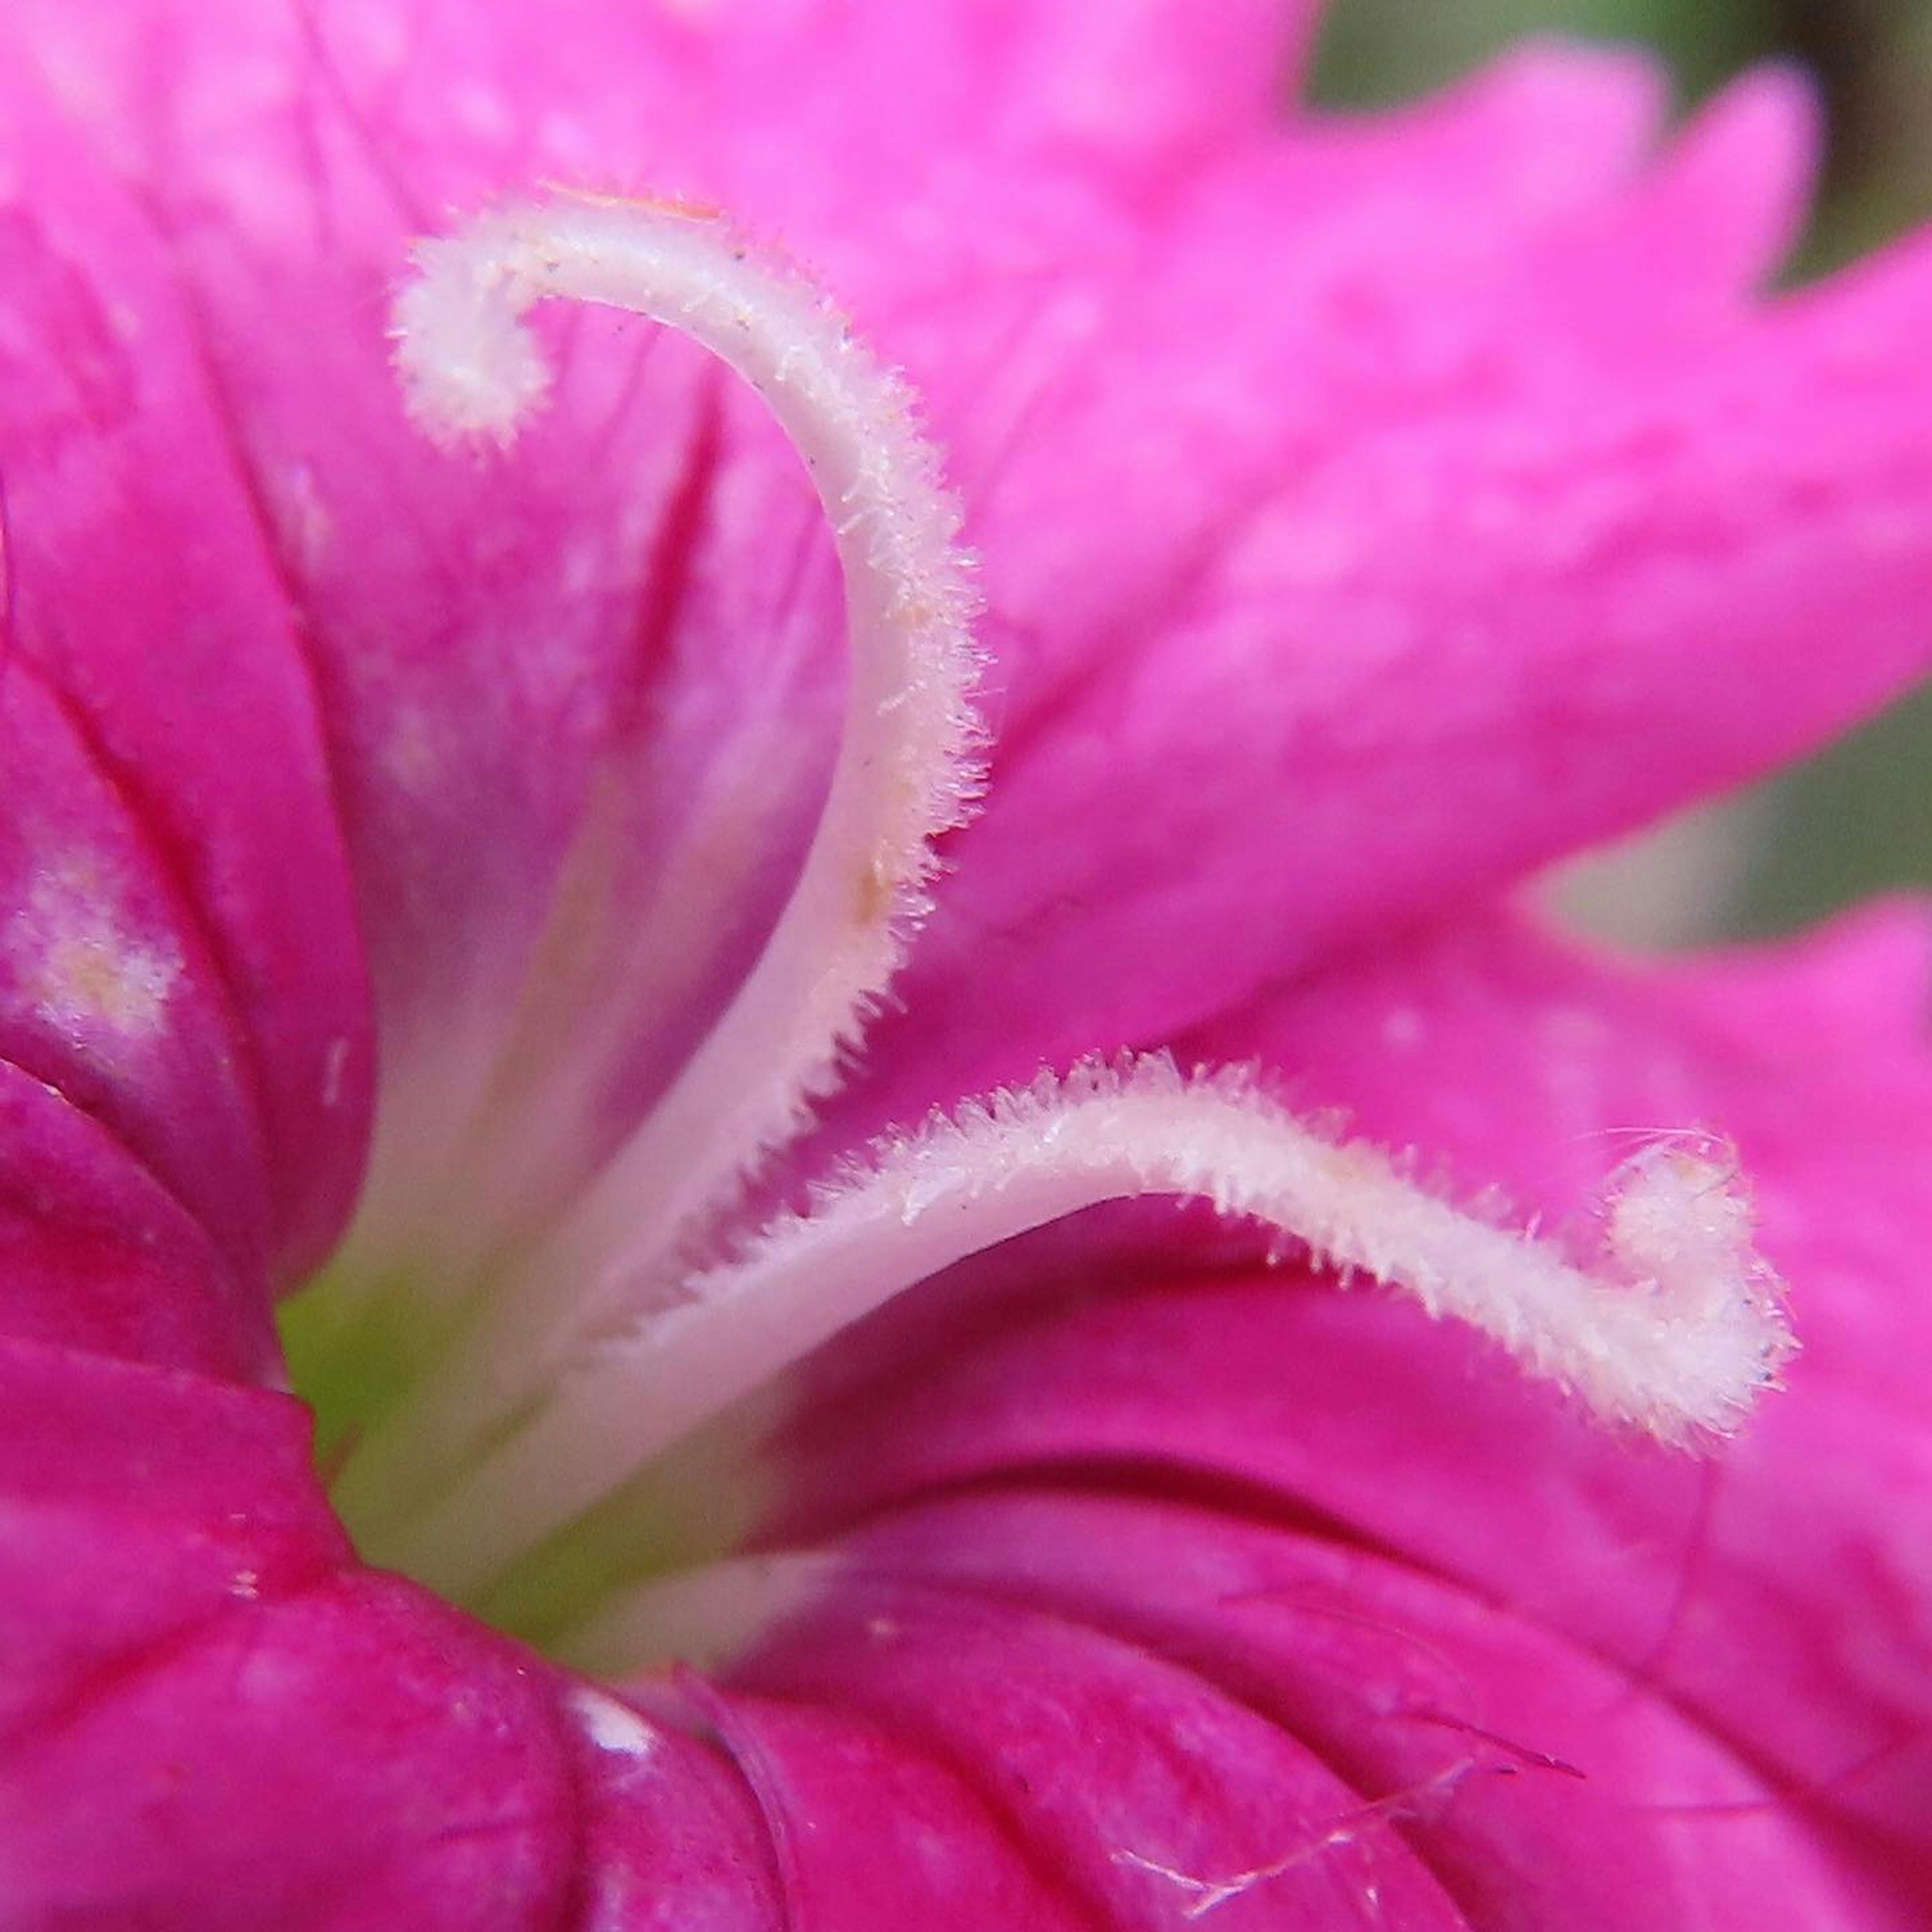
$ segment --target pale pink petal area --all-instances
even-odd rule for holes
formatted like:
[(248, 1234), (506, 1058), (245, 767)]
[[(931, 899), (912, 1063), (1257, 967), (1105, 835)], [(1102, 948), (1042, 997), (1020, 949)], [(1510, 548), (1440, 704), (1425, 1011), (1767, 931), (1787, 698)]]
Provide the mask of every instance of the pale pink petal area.
[(0, 223), (0, 485), (4, 485), (5, 635), (0, 641), (0, 718), (10, 803), (0, 841), (8, 916), (0, 941), (0, 1053), (120, 1136), (199, 1219), (235, 1270), (288, 1278), (314, 1265), (336, 1236), (360, 1173), (372, 1065), (360, 949), (302, 641), (239, 477), (170, 263), (131, 203), (91, 174), (58, 130), (9, 125), (3, 160), (15, 194)]
[(1282, 1516), (1440, 1576), (1596, 1654), (1680, 1708), (1759, 1780), (1760, 1793), (1818, 1826), (1836, 1820), (1907, 1896), (1932, 1898), (1923, 1792), (1932, 1766), (1932, 1627), (1925, 1622), (1932, 1298), (1922, 1292), (1932, 1073), (1920, 1036), (1926, 951), (1920, 915), (1892, 912), (1781, 955), (1648, 972), (1591, 963), (1502, 920), (1364, 952), (1292, 995), (1200, 1036), (1217, 1055), (1240, 1044), (1294, 1071), (1299, 1102), (1348, 1107), (1359, 1130), (1416, 1149), (1419, 1166), (1469, 1192), (1500, 1183), (1520, 1215), (1574, 1216), (1642, 1133), (1720, 1123), (1760, 1201), (1762, 1250), (1791, 1282), (1803, 1353), (1736, 1443), (1707, 1461), (1622, 1441), (1518, 1377), (1497, 1353), (1363, 1286), (1346, 1293), (1292, 1264), (1265, 1269), (1240, 1232), (1150, 1209), (1004, 1250), (824, 1355), (800, 1414), (773, 1444), (796, 1498), (773, 1534), (788, 1540), (941, 1490), (1070, 1480), (1131, 1496), (1195, 1486), (1217, 1508)]
[[(1158, 184), (1160, 171), (1250, 137), (1278, 112), (1288, 85), (1306, 64), (1319, 8), (1314, 0), (1226, 0), (1205, 13), (1190, 0), (934, 0), (919, 8), (790, 0), (618, 7), (597, 0), (482, 13), (455, 0), (424, 0), (402, 10), (381, 0), (326, 0), (284, 10), (170, 0), (136, 10), (104, 0), (22, 0), (10, 14), (55, 86), (79, 112), (117, 128), (124, 158), (217, 172), (220, 157), (167, 152), (167, 122), (184, 114), (225, 140), (254, 122), (298, 74), (319, 149), (334, 140), (363, 146), (365, 160), (432, 195), (446, 190), (481, 148), (516, 147), (611, 176), (644, 166), (740, 165), (769, 180), (789, 176), (810, 196), (866, 181), (887, 202), (895, 190), (876, 163), (939, 173), (963, 149), (982, 170), (1011, 159), (1104, 172), (1118, 188)], [(223, 90), (215, 77), (223, 62), (254, 85)]]
[(706, 1932), (758, 1932), (779, 1922), (764, 1828), (740, 1779), (711, 1748), (568, 1679), (416, 1586), (358, 1566), (310, 1468), (309, 1417), (293, 1399), (52, 1349), (0, 1346), (0, 1894), (8, 1924), (219, 1928), (556, 1928), (668, 1924)]

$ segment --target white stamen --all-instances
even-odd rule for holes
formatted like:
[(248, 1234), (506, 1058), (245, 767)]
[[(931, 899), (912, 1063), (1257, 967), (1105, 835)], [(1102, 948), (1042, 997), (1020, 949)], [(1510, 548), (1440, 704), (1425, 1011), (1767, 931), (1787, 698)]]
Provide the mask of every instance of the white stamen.
[(851, 664), (844, 731), (826, 808), (796, 887), (764, 952), (730, 1009), (634, 1141), (607, 1168), (573, 1223), (600, 1256), (620, 1236), (710, 1202), (746, 1162), (804, 1124), (808, 1097), (828, 1090), (839, 1049), (856, 1043), (868, 1012), (928, 910), (934, 835), (962, 822), (978, 788), (980, 727), (970, 701), (978, 663), (969, 628), (975, 609), (954, 502), (938, 482), (937, 454), (916, 430), (910, 390), (876, 361), (824, 296), (744, 244), (716, 215), (670, 204), (578, 198), (506, 209), (417, 251), (422, 274), (399, 298), (398, 362), (413, 410), (434, 434), (508, 438), (540, 399), (548, 377), (521, 315), (540, 298), (559, 297), (621, 308), (676, 328), (718, 355), (758, 390), (808, 467), (832, 526), (845, 584)]
[(506, 208), (418, 250), (421, 274), (397, 303), (398, 362), (412, 412), (439, 437), (508, 439), (544, 394), (549, 375), (524, 313), (549, 296), (613, 306), (664, 322), (713, 351), (757, 388), (807, 466), (832, 528), (845, 587), (850, 671), (844, 730), (826, 802), (798, 880), (764, 951), (726, 1012), (649, 1117), (500, 1294), (458, 1360), (412, 1400), (409, 1444), (376, 1430), (386, 1465), (434, 1471), (436, 1417), (485, 1426), (578, 1338), (667, 1262), (697, 1216), (723, 1207), (747, 1166), (804, 1124), (811, 1100), (826, 1092), (928, 909), (934, 835), (962, 822), (977, 790), (979, 727), (970, 701), (978, 663), (969, 628), (975, 608), (953, 501), (939, 484), (935, 453), (916, 430), (910, 389), (876, 362), (823, 295), (747, 246), (715, 214), (672, 204), (575, 197)]
[(1418, 1187), (1381, 1149), (1325, 1139), (1233, 1073), (1185, 1079), (1164, 1057), (1111, 1067), (1095, 1064), (974, 1106), (882, 1146), (823, 1194), (808, 1215), (778, 1220), (742, 1258), (698, 1279), (688, 1302), (662, 1312), (565, 1378), (533, 1418), (379, 1552), (412, 1574), (460, 1594), (470, 1591), (692, 1427), (906, 1288), (974, 1252), (1102, 1200), (1160, 1192), (1196, 1196), (1293, 1235), (1322, 1264), (1404, 1288), (1431, 1314), (1465, 1320), (1501, 1342), (1523, 1367), (1571, 1388), (1600, 1414), (1674, 1442), (1732, 1427), (1792, 1349), (1776, 1280), (1749, 1247), (1750, 1210), (1728, 1163), (1684, 1143), (1646, 1148), (1615, 1172), (1608, 1186), (1601, 1271), (1591, 1274), (1552, 1246), (1478, 1220)]

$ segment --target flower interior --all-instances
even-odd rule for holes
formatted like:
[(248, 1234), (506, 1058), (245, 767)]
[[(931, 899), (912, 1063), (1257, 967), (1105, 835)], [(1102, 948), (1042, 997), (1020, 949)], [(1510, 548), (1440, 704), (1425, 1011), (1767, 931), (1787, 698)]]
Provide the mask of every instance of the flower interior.
[(747, 1448), (760, 1392), (852, 1323), (967, 1256), (1099, 1202), (1152, 1195), (1201, 1198), (1345, 1281), (1364, 1276), (1488, 1334), (1529, 1372), (1570, 1389), (1601, 1418), (1678, 1444), (1731, 1430), (1790, 1352), (1778, 1281), (1751, 1249), (1750, 1204), (1723, 1143), (1690, 1135), (1650, 1142), (1611, 1174), (1592, 1238), (1538, 1238), (1457, 1207), (1415, 1182), (1402, 1156), (1309, 1126), (1276, 1102), (1252, 1069), (1191, 1070), (1096, 1041), (1096, 1058), (884, 1137), (776, 1216), (747, 1206), (761, 1163), (798, 1135), (860, 1049), (865, 1025), (930, 910), (938, 838), (964, 820), (982, 780), (969, 560), (910, 392), (812, 285), (742, 239), (721, 215), (677, 205), (561, 195), (488, 214), (457, 236), (426, 244), (395, 313), (398, 368), (413, 416), (439, 441), (508, 444), (544, 395), (549, 373), (526, 312), (548, 299), (626, 310), (690, 336), (756, 388), (809, 472), (831, 526), (845, 592), (849, 657), (842, 740), (816, 832), (760, 954), (668, 1089), (564, 1206), (512, 1238), (394, 1239), (380, 1214), (383, 1133), (363, 1214), (332, 1264), (285, 1308), (282, 1328), (295, 1385), (314, 1406), (334, 1498), (362, 1551), (566, 1658), (636, 1670), (669, 1652), (677, 1574), (728, 1553), (757, 1514)]

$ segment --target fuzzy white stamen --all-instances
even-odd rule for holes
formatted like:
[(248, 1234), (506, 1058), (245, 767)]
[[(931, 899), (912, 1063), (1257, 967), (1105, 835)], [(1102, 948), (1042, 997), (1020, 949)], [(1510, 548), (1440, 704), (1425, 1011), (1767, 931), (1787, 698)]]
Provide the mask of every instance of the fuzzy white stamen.
[(936, 452), (917, 430), (912, 392), (874, 358), (824, 295), (740, 239), (718, 215), (675, 203), (563, 196), (500, 211), (418, 251), (422, 275), (399, 298), (398, 362), (413, 410), (435, 434), (507, 437), (540, 398), (542, 363), (520, 315), (550, 296), (619, 308), (673, 326), (718, 355), (759, 392), (809, 470), (828, 517), (845, 584), (850, 668), (844, 735), (824, 811), (796, 886), (766, 949), (728, 1012), (641, 1130), (592, 1188), (558, 1245), (622, 1270), (640, 1228), (661, 1232), (726, 1191), (732, 1176), (805, 1123), (808, 1100), (833, 1085), (838, 1053), (851, 1046), (930, 907), (933, 837), (963, 821), (979, 787), (980, 725), (970, 701), (979, 663), (969, 628), (976, 610), (954, 501), (939, 483)]
[(503, 209), (418, 250), (420, 274), (398, 300), (397, 362), (412, 412), (439, 440), (509, 440), (544, 394), (549, 373), (523, 316), (539, 300), (556, 297), (624, 309), (678, 329), (716, 353), (758, 389), (808, 468), (830, 520), (845, 590), (850, 669), (844, 730), (826, 801), (800, 876), (764, 950), (725, 1012), (657, 1106), (501, 1292), (460, 1355), (414, 1404), (417, 1440), (383, 1444), (381, 1459), (393, 1468), (434, 1458), (424, 1430), (459, 1411), (472, 1428), (518, 1400), (548, 1345), (579, 1335), (665, 1263), (697, 1218), (728, 1203), (743, 1171), (804, 1124), (812, 1100), (826, 1093), (929, 908), (934, 836), (965, 818), (979, 784), (979, 725), (970, 701), (978, 662), (969, 627), (976, 608), (954, 502), (938, 482), (937, 456), (916, 428), (911, 391), (872, 356), (825, 296), (739, 238), (717, 214), (674, 203), (561, 196)]
[(1574, 1390), (1598, 1413), (1672, 1442), (1732, 1427), (1791, 1351), (1778, 1282), (1749, 1246), (1750, 1209), (1727, 1163), (1697, 1143), (1648, 1148), (1616, 1172), (1607, 1192), (1600, 1266), (1592, 1272), (1553, 1246), (1483, 1221), (1420, 1189), (1378, 1148), (1324, 1138), (1234, 1073), (1186, 1078), (1161, 1057), (1112, 1066), (1094, 1064), (974, 1106), (881, 1146), (822, 1192), (807, 1215), (780, 1219), (740, 1259), (698, 1278), (687, 1302), (658, 1313), (562, 1379), (534, 1418), (382, 1549), (382, 1557), (459, 1594), (471, 1591), (692, 1427), (902, 1290), (974, 1252), (1103, 1200), (1157, 1193), (1197, 1196), (1294, 1237), (1322, 1264), (1406, 1288), (1430, 1315), (1456, 1316), (1495, 1338), (1526, 1368)]

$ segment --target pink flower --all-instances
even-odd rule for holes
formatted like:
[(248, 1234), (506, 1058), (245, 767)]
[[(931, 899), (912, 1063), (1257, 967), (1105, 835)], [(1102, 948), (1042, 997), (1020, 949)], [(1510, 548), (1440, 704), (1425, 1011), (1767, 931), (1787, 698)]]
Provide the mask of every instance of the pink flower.
[[(1636, 61), (1544, 50), (1378, 121), (1275, 120), (1276, 48), (1306, 44), (1311, 9), (1174, 0), (532, 7), (16, 0), (0, 28), (0, 459), (7, 538), (0, 941), (0, 1922), (8, 1927), (1042, 1926), (1907, 1927), (1932, 1909), (1932, 1452), (1923, 920), (1882, 910), (1791, 948), (1653, 969), (1598, 958), (1537, 927), (1509, 895), (1536, 866), (1810, 745), (1924, 668), (1932, 580), (1932, 250), (1922, 238), (1820, 290), (1760, 296), (1796, 220), (1813, 135), (1802, 84), (1759, 75), (1663, 140), (1659, 77)], [(1776, 1268), (1805, 1350), (1735, 1444), (1702, 1456), (1669, 1442), (1728, 1430), (1785, 1354)], [(970, 590), (929, 436), (981, 561)]]

